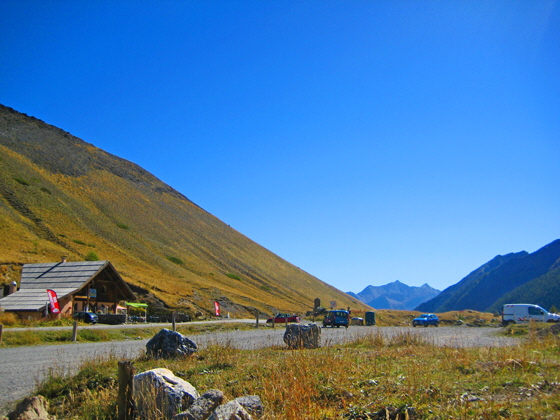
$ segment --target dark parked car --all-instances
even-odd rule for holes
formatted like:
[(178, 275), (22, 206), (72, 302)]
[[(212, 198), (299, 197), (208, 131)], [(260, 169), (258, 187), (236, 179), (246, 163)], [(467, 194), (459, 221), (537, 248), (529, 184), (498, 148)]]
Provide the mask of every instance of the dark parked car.
[(439, 324), (439, 318), (434, 314), (423, 314), (413, 320), (412, 323), (413, 327), (420, 326), (428, 327), (428, 326), (432, 325), (438, 328)]
[(84, 312), (76, 312), (73, 314), (73, 318), (79, 321), (85, 322), (86, 323), (90, 323), (94, 324), (98, 322), (98, 316), (92, 312), (88, 312), (82, 311)]
[(370, 326), (376, 324), (376, 316), (375, 312), (369, 311), (367, 312), (365, 312), (365, 317), (366, 325)]
[(300, 322), (300, 318), (298, 316), (289, 314), (278, 314), (273, 318), (271, 318), (267, 319), (266, 323), (273, 323), (271, 322), (278, 323), (287, 323), (285, 322), (292, 323), (298, 323)]
[(350, 313), (345, 310), (332, 310), (328, 312), (323, 321), (323, 327), (331, 326), (333, 329), (336, 325), (337, 328), (341, 326), (348, 328), (349, 322)]

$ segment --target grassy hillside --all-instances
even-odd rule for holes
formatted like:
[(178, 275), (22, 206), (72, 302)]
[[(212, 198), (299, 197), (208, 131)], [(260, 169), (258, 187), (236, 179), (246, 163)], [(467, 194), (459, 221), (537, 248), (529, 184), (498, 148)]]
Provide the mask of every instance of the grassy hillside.
[(210, 311), (214, 300), (220, 300), (225, 311), (241, 315), (254, 307), (268, 314), (277, 310), (303, 312), (312, 308), (316, 296), (326, 303), (335, 300), (340, 306), (364, 309), (365, 305), (278, 257), (225, 224), (137, 165), (107, 153), (57, 128), (0, 105), (0, 255), (0, 283), (19, 279), (20, 266), (25, 263), (58, 261), (61, 255), (68, 255), (71, 262), (89, 257), (110, 260), (126, 281), (144, 292), (145, 296), (171, 307), (204, 312)]

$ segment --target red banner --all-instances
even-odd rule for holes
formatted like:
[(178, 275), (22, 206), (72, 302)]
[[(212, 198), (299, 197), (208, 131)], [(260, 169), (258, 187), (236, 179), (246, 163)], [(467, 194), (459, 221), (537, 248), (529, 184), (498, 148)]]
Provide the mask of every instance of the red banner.
[(215, 301), (214, 303), (215, 311), (215, 316), (219, 317), (220, 315), (220, 307), (219, 302)]
[(49, 299), (50, 303), (50, 307), (51, 313), (56, 314), (60, 313), (60, 309), (58, 300), (56, 292), (53, 290), (48, 289), (47, 292)]

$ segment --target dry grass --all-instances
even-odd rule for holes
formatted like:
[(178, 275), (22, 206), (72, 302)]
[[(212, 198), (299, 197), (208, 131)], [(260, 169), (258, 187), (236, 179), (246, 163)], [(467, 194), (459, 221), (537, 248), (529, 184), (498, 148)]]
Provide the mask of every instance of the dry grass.
[[(489, 325), (493, 323), (499, 323), (500, 319), (491, 313), (480, 312), (471, 310), (465, 310), (461, 311), (453, 311), (437, 314), (442, 325), (453, 325), (459, 322), (471, 324)], [(380, 326), (410, 326), (413, 320), (423, 312), (416, 311), (394, 310), (376, 310), (376, 324)], [(361, 310), (352, 310), (352, 316), (360, 317), (365, 319), (365, 311)]]
[[(82, 324), (78, 329), (77, 341), (82, 343), (89, 342), (101, 342), (131, 340), (151, 338), (164, 327), (170, 327), (165, 325), (154, 327), (136, 327), (113, 329), (97, 329), (87, 328), (87, 324)], [(11, 331), (8, 329), (4, 331), (3, 336), (2, 347), (12, 347), (53, 344), (68, 344), (72, 343), (72, 330), (66, 330), (50, 331), (37, 328), (36, 329), (21, 331)], [(214, 324), (196, 324), (178, 325), (177, 331), (185, 335), (194, 335), (206, 333), (214, 333), (226, 331), (254, 329), (253, 324), (239, 323), (218, 323)]]
[[(21, 142), (11, 148), (0, 145), (0, 199), (5, 205), (0, 207), (0, 217), (2, 221), (1, 265), (59, 261), (61, 255), (67, 255), (70, 261), (82, 260), (93, 250), (101, 260), (110, 260), (125, 280), (175, 308), (184, 309), (192, 315), (196, 312), (212, 314), (214, 300), (229, 300), (231, 316), (248, 316), (254, 307), (268, 314), (279, 311), (304, 313), (313, 308), (313, 299), (318, 297), (325, 303), (335, 300), (343, 307), (366, 308), (365, 305), (278, 257), (195, 205), (149, 174), (140, 170), (128, 162), (106, 156), (101, 150), (76, 142), (69, 142), (63, 133), (40, 126), (20, 115), (10, 113), (2, 121), (22, 137)], [(19, 276), (5, 277), (0, 272), (0, 285), (19, 280)], [(60, 145), (60, 149), (45, 147), (50, 143)], [(26, 180), (26, 186), (14, 179)]]
[[(538, 340), (533, 338), (516, 347), (496, 348), (441, 348), (403, 334), (390, 341), (376, 334), (338, 346), (292, 352), (281, 348), (241, 351), (229, 346), (213, 345), (199, 351), (196, 356), (178, 361), (156, 361), (145, 358), (134, 361), (138, 372), (157, 367), (165, 367), (191, 383), (201, 392), (214, 388), (222, 389), (228, 399), (251, 394), (259, 395), (265, 404), (264, 420), (313, 420), (398, 418), (422, 419), (551, 419), (560, 417), (560, 354), (558, 337), (553, 336)], [(116, 359), (88, 364), (76, 377), (63, 381), (53, 377), (41, 387), (40, 393), (49, 397), (58, 418), (99, 419), (116, 419), (114, 402), (116, 397)]]
[(19, 320), (17, 316), (13, 313), (7, 312), (0, 312), (0, 325), (10, 326), (10, 327), (18, 324)]

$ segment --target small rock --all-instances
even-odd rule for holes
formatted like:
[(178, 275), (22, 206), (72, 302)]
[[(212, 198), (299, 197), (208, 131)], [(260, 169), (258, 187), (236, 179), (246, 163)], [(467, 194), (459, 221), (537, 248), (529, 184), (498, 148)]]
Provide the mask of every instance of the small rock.
[(227, 403), (218, 407), (212, 414), (209, 418), (209, 420), (252, 420), (252, 416), (235, 400)]
[(56, 418), (48, 414), (49, 403), (42, 395), (35, 396), (26, 398), (21, 402), (19, 403), (14, 411), (8, 415), (8, 420), (53, 420)]
[(257, 418), (262, 416), (264, 411), (263, 404), (259, 396), (255, 395), (251, 395), (247, 396), (237, 397), (234, 401), (238, 402), (248, 413)]
[(206, 420), (219, 405), (223, 402), (224, 396), (222, 391), (214, 389), (206, 392), (193, 402), (186, 412), (180, 413), (173, 417), (173, 420)]

